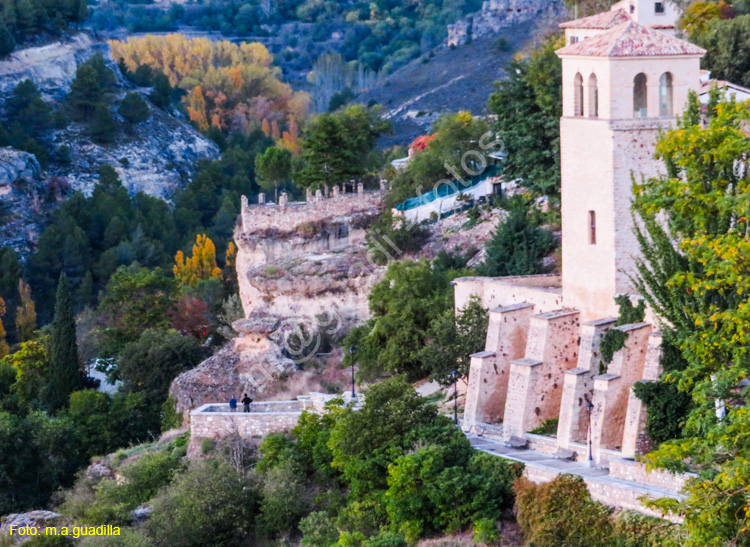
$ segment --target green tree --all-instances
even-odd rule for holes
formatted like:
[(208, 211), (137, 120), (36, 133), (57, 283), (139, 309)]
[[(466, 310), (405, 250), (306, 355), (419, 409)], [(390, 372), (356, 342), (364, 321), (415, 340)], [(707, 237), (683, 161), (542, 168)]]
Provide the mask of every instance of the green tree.
[(750, 86), (750, 15), (742, 15), (733, 19), (722, 20), (718, 19), (713, 20), (709, 26), (708, 31), (701, 33), (697, 40), (699, 44), (707, 50), (702, 62), (702, 66), (710, 70), (712, 78), (719, 80), (727, 80), (742, 86)]
[(104, 91), (96, 71), (92, 66), (84, 63), (79, 66), (76, 71), (76, 76), (72, 82), (70, 90), (67, 99), (71, 105), (75, 114), (78, 119), (85, 119), (92, 115), (102, 99)]
[(369, 297), (369, 305), (372, 318), (367, 324), (354, 330), (347, 340), (345, 345), (357, 345), (357, 361), (360, 366), (359, 374), (362, 379), (374, 378), (387, 373), (405, 373), (413, 380), (425, 377), (429, 372), (422, 358), (423, 348), (428, 340), (431, 323), (451, 307), (452, 297), (449, 283), (459, 272), (441, 272), (433, 270), (427, 261), (394, 261), (389, 267), (384, 280), (374, 287)]
[(149, 98), (158, 108), (166, 108), (171, 103), (172, 88), (166, 75), (161, 72), (156, 71), (152, 79), (153, 87), (152, 91), (149, 96)]
[(178, 475), (172, 485), (161, 493), (153, 502), (153, 512), (146, 525), (149, 535), (159, 544), (164, 543), (176, 547), (197, 547), (205, 545), (213, 545), (217, 547), (232, 547), (239, 544), (253, 529), (259, 497), (255, 486), (250, 479), (239, 475), (232, 467), (217, 460), (195, 461), (186, 472)]
[(532, 275), (544, 272), (543, 259), (551, 253), (556, 246), (556, 241), (552, 233), (539, 225), (539, 219), (528, 207), (522, 198), (511, 201), (507, 218), (499, 224), (493, 237), (486, 243), (486, 259), (479, 269), (483, 275), (492, 276)]
[(520, 178), (525, 187), (537, 194), (554, 195), (559, 193), (560, 183), (560, 161), (559, 120), (562, 114), (561, 62), (554, 52), (561, 45), (557, 35), (550, 38), (524, 60), (514, 61), (508, 66), (507, 73), (508, 77), (496, 84), (496, 91), (490, 97), (489, 108), (497, 118), (497, 136), (503, 143), (507, 156), (503, 164), (504, 174), (509, 180)]
[(468, 378), (471, 355), (484, 349), (489, 319), (487, 309), (483, 308), (477, 297), (472, 297), (464, 308), (455, 313), (453, 309), (448, 309), (431, 323), (428, 335), (429, 342), (422, 352), (422, 358), (431, 372), (431, 377), (443, 385), (450, 385), (453, 381), (453, 371), (457, 370), (460, 378)]
[(2, 320), (2, 316), (5, 315), (7, 310), (5, 302), (1, 297), (0, 300), (0, 357), (4, 357), (8, 354), (10, 349), (8, 344), (6, 340), (7, 333), (3, 325)]
[[(679, 349), (684, 363), (661, 378), (692, 397), (692, 407), (678, 439), (662, 444), (656, 452), (645, 457), (648, 463), (671, 470), (695, 470), (700, 474), (687, 482), (684, 500), (661, 500), (656, 504), (664, 511), (673, 511), (685, 515), (689, 547), (708, 545), (746, 544), (750, 539), (747, 532), (750, 509), (745, 493), (750, 487), (750, 437), (747, 433), (750, 419), (746, 404), (747, 394), (737, 388), (750, 371), (746, 348), (750, 340), (746, 327), (750, 316), (749, 287), (750, 257), (745, 189), (750, 182), (747, 172), (736, 168), (750, 150), (750, 142), (744, 130), (750, 116), (743, 104), (718, 100), (714, 89), (703, 119), (697, 95), (690, 93), (687, 108), (676, 129), (665, 133), (657, 145), (657, 154), (664, 162), (667, 174), (636, 185), (634, 208), (644, 227), (637, 231), (644, 258), (638, 263), (637, 287), (653, 311), (672, 327), (669, 340)], [(717, 418), (717, 404), (727, 412), (723, 418)], [(666, 405), (670, 392), (661, 394)]]
[(75, 319), (66, 276), (63, 272), (59, 281), (55, 305), (55, 313), (51, 328), (50, 349), (50, 378), (45, 399), (49, 409), (55, 411), (67, 406), (70, 394), (81, 388), (83, 379), (78, 354)]
[(0, 24), (0, 58), (4, 57), (12, 53), (15, 48), (16, 44), (15, 40), (12, 34), (8, 28), (5, 24)]
[(132, 126), (147, 120), (149, 116), (149, 109), (147, 104), (139, 93), (133, 92), (128, 92), (119, 105), (118, 112), (128, 123), (132, 128)]
[(263, 189), (268, 189), (273, 188), (275, 193), (275, 200), (278, 201), (278, 187), (282, 185), (289, 180), (291, 174), (292, 162), (291, 153), (287, 150), (276, 147), (270, 147), (262, 154), (257, 155), (255, 159), (255, 169), (257, 177), (257, 181)]
[(691, 2), (678, 21), (678, 27), (688, 35), (693, 40), (699, 40), (702, 34), (708, 30), (712, 21), (721, 19), (722, 11), (718, 3), (703, 1)]
[(92, 139), (96, 142), (103, 144), (114, 142), (116, 135), (117, 126), (108, 107), (102, 104), (97, 104), (94, 109), (93, 116), (90, 127)]
[(168, 312), (176, 302), (176, 286), (174, 280), (166, 276), (161, 269), (150, 270), (135, 263), (128, 266), (121, 266), (110, 279), (99, 307), (99, 311), (108, 328), (112, 330), (111, 335), (120, 344), (136, 340), (145, 329), (154, 329), (167, 328), (169, 324)]
[(42, 98), (41, 93), (35, 83), (27, 79), (22, 81), (14, 88), (12, 96), (5, 102), (8, 110), (8, 119), (10, 123), (16, 122), (21, 123), (25, 134), (33, 137), (37, 137), (52, 124), (51, 109)]
[(295, 181), (305, 187), (317, 188), (326, 185), (330, 186), (347, 182), (353, 178), (361, 176), (367, 171), (367, 156), (374, 147), (377, 138), (382, 134), (391, 130), (389, 122), (382, 120), (374, 110), (359, 105), (355, 105), (333, 113), (320, 114), (308, 124), (303, 141), (302, 166), (294, 175)]
[(15, 380), (12, 386), (12, 391), (20, 397), (21, 404), (26, 408), (40, 410), (44, 408), (44, 397), (50, 381), (50, 354), (48, 348), (42, 343), (35, 341), (22, 342), (17, 351), (0, 361), (13, 367), (15, 374)]
[(204, 355), (195, 338), (184, 336), (173, 330), (164, 331), (151, 329), (143, 332), (138, 339), (125, 345), (118, 355), (118, 376), (123, 382), (125, 391), (145, 393), (147, 404), (159, 409), (166, 398), (170, 383), (180, 373), (195, 367)]
[(78, 450), (78, 440), (72, 424), (69, 420), (62, 418), (52, 418), (42, 412), (31, 412), (26, 417), (0, 412), (0, 512), (5, 514), (27, 510), (47, 504), (51, 495), (61, 487), (70, 486), (77, 470), (82, 463)]
[(486, 167), (487, 155), (496, 151), (499, 144), (493, 136), (486, 121), (466, 111), (442, 115), (432, 127), (432, 137), (422, 151), (416, 153), (403, 171), (399, 172), (395, 179), (390, 197), (396, 203), (434, 189), (440, 181), (454, 181), (459, 190), (470, 184), (469, 176), (482, 173)]

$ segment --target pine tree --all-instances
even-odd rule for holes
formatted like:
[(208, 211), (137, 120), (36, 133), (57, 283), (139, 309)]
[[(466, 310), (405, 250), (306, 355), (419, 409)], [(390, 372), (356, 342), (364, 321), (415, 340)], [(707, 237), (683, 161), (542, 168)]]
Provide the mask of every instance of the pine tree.
[(73, 108), (76, 115), (81, 119), (91, 115), (102, 99), (103, 91), (97, 72), (93, 67), (87, 64), (81, 64), (76, 71), (76, 76), (71, 85), (70, 92), (67, 97)]
[(127, 121), (130, 127), (147, 120), (149, 116), (149, 111), (148, 106), (139, 93), (128, 92), (122, 101), (118, 109), (119, 114)]
[(0, 23), (0, 58), (4, 57), (12, 53), (15, 48), (16, 43), (14, 37), (5, 24)]
[(31, 290), (29, 285), (20, 279), (18, 285), (18, 290), (20, 298), (20, 304), (16, 310), (16, 324), (17, 334), (19, 342), (24, 342), (32, 339), (37, 326), (37, 318), (34, 301), (31, 296)]
[(101, 143), (112, 143), (115, 137), (116, 125), (114, 120), (108, 108), (104, 104), (99, 104), (95, 107), (93, 119), (91, 125), (91, 134), (94, 141)]
[(149, 96), (152, 103), (158, 107), (163, 108), (167, 107), (170, 103), (171, 99), (172, 89), (167, 76), (161, 72), (156, 71), (153, 77), (153, 89)]
[(255, 168), (257, 176), (257, 181), (260, 186), (267, 190), (274, 189), (275, 195), (275, 200), (278, 201), (278, 187), (286, 182), (290, 178), (292, 169), (292, 161), (291, 153), (287, 150), (275, 147), (268, 147), (263, 154), (256, 155), (255, 162)]
[(482, 275), (492, 276), (534, 275), (543, 272), (543, 260), (555, 247), (556, 242), (551, 232), (537, 225), (533, 216), (529, 214), (527, 207), (522, 199), (511, 203), (509, 216), (498, 227), (494, 236), (486, 245), (486, 258), (484, 264), (479, 268)]
[(69, 293), (67, 277), (62, 272), (58, 285), (56, 298), (54, 319), (51, 328), (50, 355), (50, 383), (47, 390), (46, 399), (50, 411), (56, 411), (67, 406), (70, 394), (80, 388), (82, 384), (76, 337), (76, 327), (71, 298)]

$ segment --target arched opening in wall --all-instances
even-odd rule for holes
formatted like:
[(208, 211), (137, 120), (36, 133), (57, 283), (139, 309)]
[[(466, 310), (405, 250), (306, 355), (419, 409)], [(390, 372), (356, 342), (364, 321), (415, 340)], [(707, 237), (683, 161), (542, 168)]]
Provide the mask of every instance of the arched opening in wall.
[(574, 116), (583, 116), (583, 82), (581, 74), (577, 73), (574, 79)]
[(588, 83), (588, 91), (589, 95), (588, 100), (588, 113), (590, 117), (598, 117), (598, 84), (596, 75), (592, 73), (589, 78)]
[(667, 72), (660, 76), (659, 94), (659, 102), (660, 106), (659, 111), (660, 116), (673, 116), (673, 78), (671, 73)]
[(645, 74), (639, 73), (634, 79), (633, 97), (634, 113), (634, 117), (639, 118), (644, 118), (648, 116), (647, 101), (647, 78)]

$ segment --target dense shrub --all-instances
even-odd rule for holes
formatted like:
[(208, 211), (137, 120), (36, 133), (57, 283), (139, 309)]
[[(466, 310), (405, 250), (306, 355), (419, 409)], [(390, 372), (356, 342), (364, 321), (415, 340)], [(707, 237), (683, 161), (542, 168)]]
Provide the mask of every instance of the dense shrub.
[(186, 472), (178, 476), (171, 486), (162, 492), (153, 502), (153, 512), (146, 526), (147, 531), (156, 543), (176, 547), (202, 547), (208, 545), (219, 547), (234, 547), (250, 534), (253, 528), (259, 495), (257, 485), (251, 480), (238, 474), (231, 466), (218, 460), (193, 462)]
[(524, 478), (517, 479), (514, 486), (516, 497), (517, 519), (527, 542), (537, 547), (609, 547), (612, 534), (612, 527), (608, 510), (602, 505), (592, 500), (582, 479), (569, 475), (559, 475), (550, 483), (537, 485)]

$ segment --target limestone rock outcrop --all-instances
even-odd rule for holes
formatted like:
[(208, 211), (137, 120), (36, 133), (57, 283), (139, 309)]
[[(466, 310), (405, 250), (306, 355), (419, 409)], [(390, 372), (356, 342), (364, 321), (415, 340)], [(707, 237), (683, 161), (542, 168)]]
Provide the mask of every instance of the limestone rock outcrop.
[(498, 33), (504, 30), (532, 20), (545, 19), (558, 19), (564, 11), (563, 1), (559, 0), (485, 0), (480, 11), (466, 18), (448, 26), (448, 32), (447, 45), (459, 46), (466, 43), (471, 39)]
[(270, 382), (282, 375), (295, 371), (295, 362), (283, 356), (280, 347), (271, 339), (271, 335), (279, 328), (280, 320), (258, 313), (247, 319), (240, 320), (234, 323), (233, 327), (240, 335), (197, 367), (180, 375), (171, 383), (170, 394), (176, 400), (176, 410), (187, 416), (190, 411), (206, 403), (229, 400), (231, 396), (240, 399), (245, 392), (255, 398)]
[(381, 209), (383, 193), (379, 191), (365, 192), (361, 189), (358, 193), (342, 194), (335, 190), (330, 198), (308, 196), (308, 202), (292, 203), (283, 206), (275, 204), (250, 205), (243, 201), (241, 221), (235, 232), (235, 240), (238, 246), (237, 269), (241, 297), (246, 316), (259, 309), (280, 319), (311, 318), (324, 314), (348, 325), (364, 320), (369, 316), (367, 297), (372, 286), (383, 277), (384, 268), (370, 262), (365, 245), (366, 229), (377, 217)]

